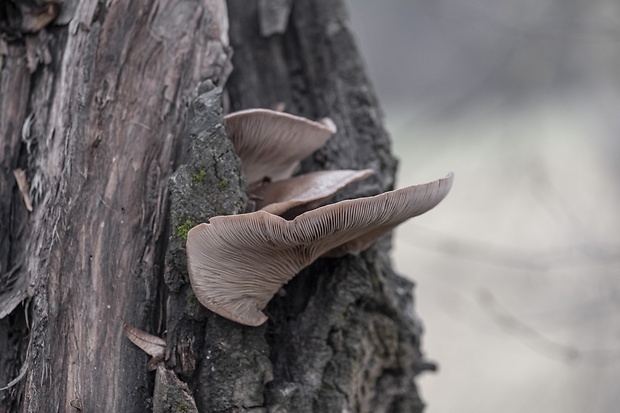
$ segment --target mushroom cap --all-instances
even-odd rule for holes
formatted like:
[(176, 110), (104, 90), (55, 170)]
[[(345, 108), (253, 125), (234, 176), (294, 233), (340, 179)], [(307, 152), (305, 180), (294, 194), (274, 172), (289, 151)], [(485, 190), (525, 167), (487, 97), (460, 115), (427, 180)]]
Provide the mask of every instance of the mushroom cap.
[(309, 210), (324, 204), (334, 193), (351, 183), (364, 179), (373, 173), (372, 169), (360, 170), (362, 171), (348, 170), (320, 171), (301, 175), (291, 178), (266, 184), (255, 189), (249, 196), (255, 200), (256, 209), (282, 216), (289, 219)]
[(243, 171), (247, 178), (249, 185), (260, 181), (267, 177), (273, 182), (291, 177), (295, 169), (301, 160), (322, 146), (336, 130), (336, 125), (328, 118), (324, 118), (319, 123), (305, 118), (267, 109), (249, 109), (231, 113), (225, 116), (226, 124), (226, 132), (233, 143), (237, 155), (241, 158)]
[(311, 210), (290, 221), (264, 211), (237, 215), (212, 217), (209, 224), (200, 224), (189, 231), (186, 245), (189, 277), (196, 296), (201, 303), (215, 313), (245, 325), (258, 326), (268, 319), (262, 311), (276, 292), (302, 269), (324, 254), (353, 242), (355, 247), (368, 246), (369, 241), (390, 230), (403, 221), (432, 209), (446, 196), (452, 184), (453, 174), (427, 184), (412, 186), (375, 196), (344, 201)]

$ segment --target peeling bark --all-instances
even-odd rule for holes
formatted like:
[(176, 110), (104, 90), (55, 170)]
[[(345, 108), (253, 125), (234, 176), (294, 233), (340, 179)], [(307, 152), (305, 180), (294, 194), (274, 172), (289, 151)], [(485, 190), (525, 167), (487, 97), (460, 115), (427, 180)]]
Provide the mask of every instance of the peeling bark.
[[(412, 284), (393, 273), (388, 256), (389, 236), (358, 256), (319, 260), (293, 279), (265, 310), (271, 319), (260, 328), (244, 327), (211, 313), (198, 303), (188, 282), (184, 248), (184, 230), (215, 215), (241, 213), (245, 207), (245, 184), (239, 161), (224, 133), (223, 113), (253, 107), (284, 107), (287, 112), (315, 119), (330, 116), (339, 132), (322, 148), (302, 163), (301, 171), (374, 168), (375, 176), (341, 190), (336, 199), (373, 195), (393, 187), (396, 164), (378, 105), (348, 26), (346, 12), (341, 0), (228, 0), (141, 0), (106, 2), (87, 0), (63, 2), (54, 23), (32, 33), (19, 32), (18, 19), (1, 26), (13, 28), (0, 43), (0, 218), (0, 387), (26, 370), (25, 377), (8, 390), (0, 392), (0, 411), (175, 411), (226, 412), (414, 412), (423, 410), (413, 379), (426, 365), (419, 351), (421, 328), (412, 308)], [(154, 373), (147, 372), (148, 356), (122, 335), (124, 323), (158, 336), (166, 335), (166, 362)], [(29, 213), (15, 178), (15, 170), (24, 170), (33, 211)]]

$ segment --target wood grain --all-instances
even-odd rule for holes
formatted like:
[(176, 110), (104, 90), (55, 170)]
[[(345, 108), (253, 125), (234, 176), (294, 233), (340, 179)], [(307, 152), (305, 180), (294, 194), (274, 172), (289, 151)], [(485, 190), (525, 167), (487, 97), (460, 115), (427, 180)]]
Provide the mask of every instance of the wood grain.
[[(75, 411), (75, 405), (86, 411), (144, 412), (152, 392), (152, 379), (146, 374), (146, 357), (121, 334), (124, 322), (157, 334), (163, 325), (155, 323), (161, 312), (161, 279), (166, 230), (167, 177), (179, 159), (187, 104), (195, 95), (198, 82), (209, 79), (222, 84), (230, 71), (225, 2), (218, 0), (107, 1), (79, 1), (68, 26), (49, 26), (42, 32), (24, 35), (26, 40), (11, 42), (2, 73), (2, 172), (5, 176), (18, 166), (24, 168), (32, 190), (34, 211), (27, 217), (13, 179), (1, 180), (2, 213), (13, 226), (20, 224), (24, 227), (7, 229), (9, 248), (3, 235), (0, 247), (2, 272), (13, 263), (21, 263), (20, 277), (33, 295), (30, 365), (22, 390), (23, 411)], [(24, 70), (28, 45), (37, 42), (36, 48), (48, 51), (51, 59), (30, 60), (31, 69)], [(34, 115), (29, 137), (20, 140), (20, 133), (25, 117)], [(15, 237), (22, 240), (23, 254), (16, 253)]]

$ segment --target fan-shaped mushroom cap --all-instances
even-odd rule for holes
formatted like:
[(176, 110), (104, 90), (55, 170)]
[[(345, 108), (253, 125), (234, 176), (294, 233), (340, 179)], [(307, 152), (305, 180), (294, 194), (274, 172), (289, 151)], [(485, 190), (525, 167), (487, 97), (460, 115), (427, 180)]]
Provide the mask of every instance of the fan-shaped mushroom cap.
[(262, 311), (275, 293), (302, 269), (327, 252), (354, 240), (387, 232), (403, 221), (426, 212), (438, 204), (447, 195), (452, 183), (452, 173), (448, 177), (426, 184), (413, 186), (370, 197), (344, 201), (315, 209), (300, 215), (291, 221), (263, 211), (231, 216), (219, 216), (211, 219), (209, 224), (202, 223), (188, 231), (187, 243), (188, 269), (191, 283), (198, 300), (209, 309), (225, 317), (242, 324), (257, 326), (268, 320)]
[(336, 126), (330, 118), (325, 118), (318, 123), (305, 118), (267, 109), (250, 109), (232, 113), (226, 116), (226, 133), (232, 141), (237, 155), (241, 158), (243, 170), (250, 185), (261, 180), (266, 177), (273, 181), (289, 178), (301, 160), (322, 146), (336, 130)]
[(372, 169), (360, 170), (362, 171), (348, 170), (320, 171), (301, 175), (291, 178), (267, 184), (257, 188), (250, 195), (255, 201), (255, 208), (290, 219), (308, 210), (321, 206), (336, 192), (351, 183), (364, 179), (373, 173)]

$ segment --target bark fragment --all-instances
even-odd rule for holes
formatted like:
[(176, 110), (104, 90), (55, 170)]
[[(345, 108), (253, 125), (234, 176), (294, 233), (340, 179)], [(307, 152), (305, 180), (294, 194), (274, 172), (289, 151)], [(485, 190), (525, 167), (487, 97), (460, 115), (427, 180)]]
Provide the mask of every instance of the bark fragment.
[(153, 405), (153, 413), (199, 413), (196, 405), (186, 384), (179, 380), (173, 372), (161, 366), (157, 370), (155, 382)]

